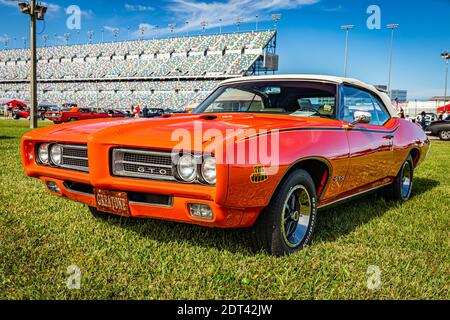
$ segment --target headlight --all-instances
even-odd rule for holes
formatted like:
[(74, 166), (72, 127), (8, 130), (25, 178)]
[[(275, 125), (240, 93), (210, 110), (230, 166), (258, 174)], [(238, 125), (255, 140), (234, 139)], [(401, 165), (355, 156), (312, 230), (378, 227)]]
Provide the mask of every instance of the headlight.
[(44, 164), (48, 164), (49, 156), (48, 148), (49, 144), (47, 143), (41, 143), (43, 144), (39, 145), (38, 152), (38, 157), (40, 162)]
[(52, 163), (56, 165), (60, 165), (61, 164), (62, 154), (62, 149), (61, 145), (57, 144), (53, 144), (50, 148), (50, 159)]
[(177, 166), (177, 171), (178, 175), (183, 181), (190, 182), (194, 181), (196, 177), (197, 173), (197, 165), (195, 160), (193, 156), (191, 155), (184, 155), (179, 158), (179, 160)]
[(201, 167), (201, 173), (203, 180), (209, 184), (215, 184), (216, 182), (216, 159), (213, 157), (209, 157), (205, 159), (204, 159), (203, 163)]

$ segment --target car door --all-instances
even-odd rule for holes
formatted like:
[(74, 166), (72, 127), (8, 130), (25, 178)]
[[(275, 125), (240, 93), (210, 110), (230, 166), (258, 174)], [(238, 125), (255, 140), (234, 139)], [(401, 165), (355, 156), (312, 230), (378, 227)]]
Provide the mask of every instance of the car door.
[[(393, 152), (393, 132), (385, 126), (390, 120), (391, 117), (379, 98), (370, 92), (360, 88), (343, 85), (341, 88), (341, 101), (339, 113), (342, 124), (346, 129), (349, 146), (350, 156), (349, 170), (344, 182), (343, 188), (343, 192), (354, 190), (360, 188), (362, 189), (374, 187), (386, 183), (394, 161)], [(354, 116), (357, 111), (370, 113), (370, 121), (367, 123), (354, 123)]]

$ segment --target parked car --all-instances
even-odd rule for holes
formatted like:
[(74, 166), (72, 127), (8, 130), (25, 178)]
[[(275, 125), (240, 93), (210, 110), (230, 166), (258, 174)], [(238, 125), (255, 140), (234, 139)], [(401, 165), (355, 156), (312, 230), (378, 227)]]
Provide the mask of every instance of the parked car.
[(71, 108), (65, 108), (58, 111), (52, 111), (45, 113), (45, 117), (56, 124), (67, 122), (71, 122), (79, 120), (93, 119), (100, 118), (106, 118), (110, 116), (105, 112), (98, 112), (93, 109), (84, 107), (73, 107)]
[(446, 141), (450, 140), (450, 119), (446, 120), (441, 120), (432, 122), (431, 124), (426, 127), (425, 132), (430, 135), (439, 137), (441, 140), (445, 140)]
[(38, 129), (24, 134), (21, 143), (22, 161), (27, 175), (41, 179), (52, 194), (85, 203), (95, 217), (127, 216), (177, 221), (210, 227), (233, 228), (248, 227), (249, 243), (274, 255), (293, 253), (310, 243), (317, 220), (318, 209), (325, 208), (376, 190), (383, 190), (385, 195), (401, 202), (409, 199), (412, 191), (414, 170), (426, 157), (430, 142), (422, 129), (412, 122), (398, 118), (388, 96), (372, 86), (356, 80), (327, 76), (301, 75), (272, 76), (236, 78), (225, 81), (190, 114), (169, 114), (162, 117), (138, 121), (131, 119), (100, 119)]
[[(17, 120), (21, 118), (28, 119), (30, 116), (30, 108), (24, 108), (19, 106), (19, 107), (13, 110), (13, 118)], [(38, 108), (38, 116), (41, 120), (45, 120), (45, 116), (48, 110), (49, 111), (51, 107), (52, 106), (46, 105), (39, 105)]]
[[(437, 115), (434, 113), (426, 113), (425, 120), (425, 127), (431, 124), (431, 122), (436, 121), (437, 119)], [(419, 114), (417, 117), (416, 115), (416, 122), (419, 123), (420, 123), (421, 117)]]

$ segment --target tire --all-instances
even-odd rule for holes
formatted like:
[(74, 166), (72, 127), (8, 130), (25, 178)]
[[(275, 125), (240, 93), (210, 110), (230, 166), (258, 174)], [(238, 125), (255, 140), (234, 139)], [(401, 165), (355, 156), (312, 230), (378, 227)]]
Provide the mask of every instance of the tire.
[(96, 207), (89, 206), (89, 209), (91, 213), (95, 218), (105, 220), (118, 220), (126, 218), (126, 217), (121, 216), (104, 212), (100, 211), (98, 211)]
[(54, 124), (60, 124), (62, 122), (57, 121), (53, 121)]
[(77, 121), (77, 118), (71, 118), (70, 117), (69, 122), (72, 122)]
[(396, 177), (393, 183), (387, 187), (384, 191), (384, 196), (392, 200), (399, 201), (403, 202), (409, 200), (411, 196), (413, 184), (414, 165), (412, 156), (410, 154), (404, 162), (401, 167), (399, 172)]
[(315, 186), (311, 177), (306, 171), (301, 169), (293, 172), (285, 179), (276, 191), (269, 204), (260, 214), (256, 222), (248, 231), (251, 246), (257, 251), (263, 250), (275, 256), (279, 256), (294, 253), (310, 243), (316, 223), (317, 217), (317, 203)]
[(445, 141), (449, 141), (450, 139), (450, 130), (441, 130), (438, 135), (441, 140)]

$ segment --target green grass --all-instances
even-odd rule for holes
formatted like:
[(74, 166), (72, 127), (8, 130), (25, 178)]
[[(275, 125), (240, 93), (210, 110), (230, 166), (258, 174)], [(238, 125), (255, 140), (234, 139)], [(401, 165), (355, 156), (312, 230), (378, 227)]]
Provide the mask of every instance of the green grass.
[[(434, 141), (427, 161), (416, 170), (413, 199), (401, 205), (374, 195), (320, 213), (313, 244), (302, 251), (288, 257), (276, 258), (260, 253), (254, 255), (243, 243), (242, 231), (236, 230), (218, 230), (161, 221), (103, 221), (94, 219), (83, 205), (50, 195), (39, 180), (26, 177), (20, 162), (19, 142), (22, 134), (28, 130), (26, 121), (0, 121), (0, 299), (233, 299), (449, 299), (450, 143)], [(69, 290), (66, 285), (68, 265), (78, 265), (81, 270), (81, 290)], [(381, 270), (381, 287), (377, 290), (367, 289), (368, 265), (377, 265)]]

